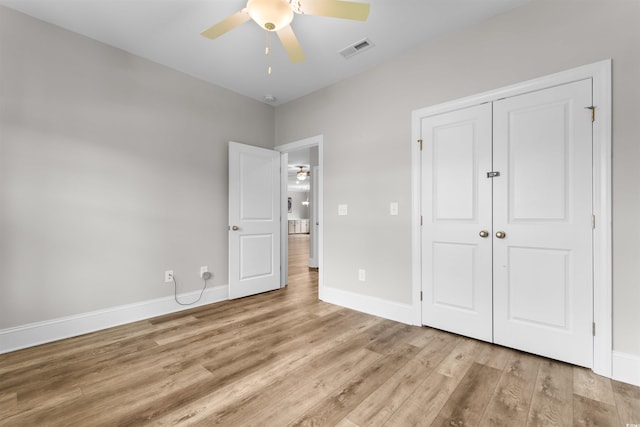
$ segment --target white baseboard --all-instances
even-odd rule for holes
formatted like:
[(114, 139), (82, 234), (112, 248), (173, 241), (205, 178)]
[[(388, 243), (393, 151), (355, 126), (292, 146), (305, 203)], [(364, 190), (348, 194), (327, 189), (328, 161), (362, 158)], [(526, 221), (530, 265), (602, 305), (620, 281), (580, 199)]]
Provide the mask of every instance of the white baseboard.
[(323, 287), (320, 299), (326, 302), (369, 314), (407, 324), (414, 325), (415, 311), (412, 305), (393, 302), (374, 297), (341, 290), (334, 288), (325, 287)]
[[(209, 304), (222, 301), (228, 299), (228, 285), (224, 285), (206, 289), (200, 301), (192, 305), (184, 306), (177, 304), (172, 296), (101, 310), (0, 330), (0, 354), (80, 335), (116, 326)], [(198, 299), (200, 291), (196, 291), (178, 295), (178, 299), (182, 302), (189, 302)]]
[(640, 357), (622, 352), (612, 351), (612, 379), (637, 386), (640, 386)]

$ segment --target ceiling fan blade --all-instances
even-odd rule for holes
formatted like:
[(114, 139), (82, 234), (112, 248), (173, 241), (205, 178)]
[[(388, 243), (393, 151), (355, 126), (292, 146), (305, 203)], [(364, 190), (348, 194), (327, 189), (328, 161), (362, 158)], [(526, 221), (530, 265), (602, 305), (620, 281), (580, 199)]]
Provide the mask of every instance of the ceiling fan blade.
[(285, 49), (292, 63), (296, 63), (304, 61), (306, 57), (290, 25), (289, 25), (277, 31), (277, 34)]
[(199, 34), (210, 39), (214, 39), (229, 31), (251, 19), (249, 15), (244, 9), (232, 15), (208, 28), (204, 30)]
[(368, 3), (364, 3), (336, 0), (305, 0), (300, 3), (300, 12), (310, 15), (322, 16), (347, 19), (365, 21), (368, 17), (370, 9), (370, 5)]

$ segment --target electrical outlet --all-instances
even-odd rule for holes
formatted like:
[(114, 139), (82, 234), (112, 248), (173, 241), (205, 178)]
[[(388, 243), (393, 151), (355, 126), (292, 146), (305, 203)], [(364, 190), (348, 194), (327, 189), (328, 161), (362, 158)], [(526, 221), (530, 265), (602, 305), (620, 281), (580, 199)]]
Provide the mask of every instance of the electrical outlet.
[(359, 269), (358, 272), (358, 280), (363, 282), (366, 281), (366, 271), (363, 269)]
[(201, 279), (203, 277), (204, 273), (208, 272), (208, 266), (201, 266), (200, 269), (200, 275)]
[(165, 271), (165, 283), (169, 283), (173, 281), (173, 270), (169, 270)]
[(341, 204), (339, 205), (338, 206), (338, 215), (343, 216), (348, 214), (348, 209), (346, 204)]

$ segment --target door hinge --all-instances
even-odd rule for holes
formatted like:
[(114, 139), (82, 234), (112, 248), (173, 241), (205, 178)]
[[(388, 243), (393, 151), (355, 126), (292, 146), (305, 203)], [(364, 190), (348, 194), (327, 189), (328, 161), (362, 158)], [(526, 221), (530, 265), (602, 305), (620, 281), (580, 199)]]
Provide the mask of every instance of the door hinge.
[(423, 218), (421, 214), (420, 220), (420, 224), (422, 227), (423, 223)]
[(594, 321), (592, 324), (592, 336), (596, 337), (596, 324)]
[(595, 229), (596, 227), (596, 219), (595, 215), (592, 215), (592, 229)]
[(420, 301), (423, 301), (423, 293), (424, 292), (420, 291)]
[(419, 148), (421, 152), (423, 148), (423, 141), (422, 139), (418, 139), (417, 141), (419, 144)]
[(496, 171), (490, 171), (492, 172), (487, 172), (487, 178), (499, 177), (500, 176), (500, 172)]
[(591, 113), (592, 123), (595, 122), (595, 109), (596, 107), (592, 105), (592, 106), (585, 107), (583, 108), (591, 110)]

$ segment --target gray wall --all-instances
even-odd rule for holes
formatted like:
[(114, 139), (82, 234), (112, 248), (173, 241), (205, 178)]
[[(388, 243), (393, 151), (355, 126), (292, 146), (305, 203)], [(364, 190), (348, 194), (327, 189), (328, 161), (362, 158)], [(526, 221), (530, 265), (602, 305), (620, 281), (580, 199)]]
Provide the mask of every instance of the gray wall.
[(273, 108), (108, 46), (0, 7), (0, 272), (0, 329), (60, 317), (171, 295), (173, 286), (163, 283), (163, 270), (173, 269), (184, 292), (200, 289), (199, 267), (206, 264), (214, 274), (212, 285), (228, 284), (227, 215), (227, 142), (231, 140), (269, 147), (273, 147), (274, 117)]
[[(417, 109), (609, 58), (613, 58), (613, 84), (614, 312), (614, 346), (616, 350), (640, 356), (637, 315), (640, 304), (640, 221), (640, 193), (637, 189), (640, 178), (640, 83), (640, 0), (584, 1), (558, 0), (554, 1), (538, 0), (467, 30), (426, 45), (380, 67), (276, 108), (276, 142), (285, 143), (320, 134), (324, 134), (325, 206), (325, 285), (402, 303), (411, 302), (410, 249), (410, 177), (411, 111)], [(388, 215), (390, 201), (399, 201), (400, 215), (394, 218)], [(337, 216), (337, 204), (348, 203), (349, 216)], [(357, 268), (367, 268), (367, 282), (357, 282)]]

